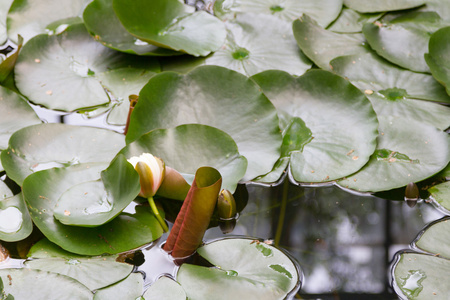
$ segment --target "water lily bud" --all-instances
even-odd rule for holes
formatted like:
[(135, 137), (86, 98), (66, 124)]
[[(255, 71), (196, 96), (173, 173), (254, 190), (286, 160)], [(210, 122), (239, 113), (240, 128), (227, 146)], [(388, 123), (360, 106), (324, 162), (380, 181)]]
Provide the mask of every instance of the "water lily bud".
[(236, 215), (236, 203), (234, 198), (231, 192), (223, 189), (220, 193), (218, 197), (217, 208), (218, 206), (218, 212), (219, 218), (223, 219), (227, 219), (234, 218)]
[(418, 200), (420, 195), (419, 190), (417, 186), (414, 182), (410, 182), (407, 186), (405, 192), (405, 200), (408, 206), (413, 207), (415, 206)]
[(151, 154), (147, 153), (141, 154), (143, 155), (131, 157), (127, 162), (131, 163), (140, 176), (140, 180), (141, 190), (139, 196), (147, 198), (154, 196), (159, 188), (164, 178), (165, 170), (165, 165), (163, 161), (159, 158), (155, 157)]

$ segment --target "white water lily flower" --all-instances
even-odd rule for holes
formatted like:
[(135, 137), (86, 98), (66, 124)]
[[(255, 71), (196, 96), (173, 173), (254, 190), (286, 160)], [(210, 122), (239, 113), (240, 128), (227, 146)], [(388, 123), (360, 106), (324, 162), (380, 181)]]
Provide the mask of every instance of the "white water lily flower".
[(127, 160), (131, 163), (140, 176), (140, 180), (141, 190), (139, 196), (147, 198), (154, 196), (159, 188), (164, 178), (165, 172), (165, 165), (163, 161), (159, 158), (155, 157), (149, 153), (144, 153), (139, 156), (134, 156)]

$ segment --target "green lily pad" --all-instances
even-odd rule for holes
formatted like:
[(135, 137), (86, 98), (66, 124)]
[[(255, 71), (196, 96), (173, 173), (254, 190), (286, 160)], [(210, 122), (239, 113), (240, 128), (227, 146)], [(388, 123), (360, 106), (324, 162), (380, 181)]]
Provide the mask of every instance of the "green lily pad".
[(360, 55), (352, 55), (339, 57), (334, 59), (330, 63), (334, 72), (349, 79), (352, 83), (363, 91), (368, 90), (373, 92), (377, 92), (395, 89), (403, 89), (405, 97), (444, 103), (450, 103), (450, 96), (446, 93), (445, 88), (441, 85), (430, 75), (417, 73), (407, 70), (402, 69), (390, 63), (373, 53), (367, 53)]
[(168, 56), (175, 55), (179, 55), (179, 53), (175, 51), (155, 46), (140, 40), (129, 33), (120, 22), (115, 13), (113, 7), (113, 0), (94, 0), (88, 5), (84, 11), (83, 16), (84, 23), (89, 32), (95, 37), (95, 39), (105, 46), (118, 51), (134, 54), (141, 55)]
[(384, 13), (360, 13), (344, 6), (338, 17), (327, 29), (334, 32), (343, 33), (357, 33), (362, 32), (362, 28), (365, 23), (370, 23), (375, 21), (379, 19)]
[(445, 20), (450, 20), (450, 2), (449, 2), (445, 0), (427, 0), (426, 2), (426, 6), (422, 7), (422, 10), (431, 11), (437, 12), (440, 16), (442, 18)]
[(366, 97), (368, 97), (372, 104), (377, 116), (399, 116), (425, 123), (432, 125), (439, 129), (444, 130), (450, 126), (450, 107), (427, 101), (411, 99), (401, 95), (402, 90), (388, 89), (380, 92), (382, 93), (369, 90), (366, 91)]
[(165, 276), (162, 276), (147, 289), (143, 295), (143, 299), (148, 300), (157, 299), (162, 300), (184, 300), (187, 298), (186, 294), (180, 284), (173, 280)]
[[(110, 86), (102, 84), (102, 74), (111, 70), (123, 70), (123, 76), (129, 77), (132, 70), (139, 74), (148, 71), (158, 71), (159, 67), (158, 63), (153, 59), (124, 54), (105, 47), (90, 37), (83, 24), (76, 24), (68, 27), (63, 33), (53, 36), (39, 35), (30, 40), (23, 48), (19, 56), (15, 69), (15, 78), (17, 87), (30, 101), (51, 109), (67, 111), (71, 111), (103, 105), (122, 96), (114, 94), (114, 88), (107, 88)], [(111, 100), (106, 90), (112, 93)]]
[(363, 167), (375, 150), (378, 124), (375, 113), (369, 101), (359, 90), (344, 79), (327, 71), (319, 70), (312, 70), (297, 78), (280, 71), (269, 71), (258, 74), (252, 77), (276, 107), (280, 118), (280, 127), (283, 131), (283, 144), (281, 150), (281, 157), (290, 157), (290, 169), (295, 180), (301, 182), (319, 182), (335, 180), (351, 174)]
[(377, 149), (368, 162), (360, 171), (355, 174), (337, 182), (339, 185), (359, 191), (363, 191), (374, 192), (388, 190), (404, 186), (411, 182), (417, 182), (425, 179), (437, 173), (447, 165), (450, 159), (450, 139), (448, 134), (437, 129), (433, 126), (409, 119), (397, 116), (379, 116), (379, 133)]
[(443, 300), (447, 299), (450, 292), (447, 281), (442, 278), (447, 278), (450, 273), (450, 261), (446, 259), (441, 258), (424, 254), (412, 253), (405, 253), (400, 255), (398, 262), (395, 266), (394, 272), (395, 284), (394, 288), (397, 294), (401, 295), (407, 299), (422, 300), (436, 299)]
[(93, 298), (93, 294), (90, 290), (75, 279), (59, 274), (44, 271), (22, 268), (24, 269), (0, 269), (0, 278), (3, 282), (4, 294), (13, 296), (15, 298), (7, 298), (4, 300), (21, 299), (25, 299), (46, 300), (50, 299), (69, 300), (88, 300)]
[(302, 15), (299, 19), (295, 20), (292, 26), (293, 28), (294, 36), (300, 49), (318, 66), (323, 69), (330, 70), (330, 61), (335, 58), (344, 55), (358, 54), (368, 52), (368, 48), (364, 45), (365, 41), (364, 37), (360, 34), (345, 34), (335, 33), (324, 29), (320, 26), (312, 19), (306, 15)]
[(31, 234), (33, 226), (29, 213), (22, 195), (22, 193), (14, 196), (6, 195), (8, 196), (0, 200), (0, 240), (11, 242), (23, 240)]
[(98, 162), (108, 163), (113, 159), (116, 154), (125, 144), (123, 135), (117, 133), (112, 131), (97, 128), (48, 123), (30, 126), (17, 131), (11, 136), (8, 148), (2, 152), (1, 157), (3, 166), (11, 179), (22, 185), (24, 179), (29, 175), (36, 171), (55, 167), (61, 167), (80, 164)]
[(0, 150), (6, 149), (8, 146), (8, 140), (15, 131), (28, 126), (41, 123), (41, 121), (34, 111), (22, 97), (8, 89), (0, 86)]
[(100, 178), (100, 172), (108, 166), (104, 163), (90, 164), (86, 163), (63, 168), (55, 168), (37, 172), (27, 177), (23, 184), (23, 191), (25, 199), (29, 206), (30, 214), (35, 224), (49, 240), (66, 250), (75, 253), (85, 255), (98, 255), (106, 253), (113, 254), (130, 250), (146, 244), (162, 236), (162, 228), (148, 207), (136, 206), (136, 213), (122, 213), (106, 224), (96, 227), (85, 227), (64, 225), (54, 218), (53, 211), (57, 201), (66, 190), (75, 185), (85, 182), (96, 180)]
[(222, 176), (223, 180), (223, 184), (222, 188), (234, 192), (239, 181), (244, 175), (246, 170), (247, 162), (243, 156), (239, 154), (237, 145), (230, 136), (224, 132), (216, 128), (198, 124), (188, 124), (169, 129), (157, 129), (145, 134), (135, 141), (127, 145), (120, 153), (125, 155), (128, 158), (141, 155), (143, 153), (149, 153), (164, 160), (165, 165), (176, 170), (185, 176), (191, 184), (198, 167), (209, 166), (218, 170)]
[(113, 7), (117, 16), (127, 31), (139, 39), (154, 45), (188, 53), (195, 56), (205, 56), (221, 47), (225, 39), (226, 33), (225, 26), (220, 20), (204, 11), (192, 12), (193, 8), (177, 0), (159, 0), (151, 1), (141, 0), (130, 2), (126, 0), (113, 0)]
[[(144, 281), (141, 273), (131, 273), (128, 277), (117, 283), (113, 285), (96, 291), (94, 296), (94, 300), (99, 300), (122, 299), (140, 299), (143, 291), (143, 285)], [(159, 298), (153, 298), (156, 299), (161, 299)]]
[(428, 190), (435, 205), (437, 205), (440, 210), (444, 212), (448, 215), (450, 215), (450, 181), (446, 181), (448, 182), (441, 183), (434, 186), (428, 189)]
[(282, 70), (294, 75), (300, 75), (310, 68), (312, 64), (304, 54), (299, 51), (292, 34), (291, 23), (269, 15), (259, 14), (248, 14), (238, 14), (235, 19), (226, 22), (228, 33), (227, 39), (224, 45), (217, 51), (205, 59), (205, 64), (222, 66), (250, 76), (263, 71), (271, 69), (275, 69)]
[(184, 76), (173, 72), (166, 72), (154, 76), (141, 91), (138, 102), (132, 114), (126, 140), (130, 143), (149, 131), (158, 128), (171, 128), (183, 124), (198, 123), (215, 127), (229, 134), (237, 144), (240, 153), (248, 159), (248, 168), (243, 180), (249, 180), (270, 171), (279, 156), (279, 148), (281, 144), (281, 135), (279, 131), (277, 114), (273, 105), (252, 80), (243, 75), (231, 70), (215, 66), (200, 66)]
[(363, 30), (365, 37), (372, 48), (381, 56), (393, 63), (412, 71), (421, 72), (431, 72), (424, 58), (424, 54), (428, 51), (428, 43), (430, 39), (430, 34), (445, 26), (438, 14), (433, 12), (416, 12), (414, 13), (396, 18), (385, 24), (378, 22), (365, 24)]
[(388, 11), (394, 11), (408, 9), (418, 7), (425, 4), (428, 0), (380, 0), (376, 1), (366, 0), (344, 0), (344, 5), (356, 11), (363, 13), (383, 12)]
[(218, 268), (210, 268), (186, 264), (181, 266), (177, 274), (177, 280), (185, 291), (189, 299), (206, 299), (214, 295), (214, 299), (237, 299), (251, 295), (256, 299), (284, 299), (290, 293), (299, 288), (301, 279), (297, 268), (290, 258), (282, 252), (274, 247), (261, 242), (248, 239), (226, 239), (213, 242), (199, 248), (198, 253)]
[(450, 26), (441, 29), (432, 34), (429, 43), (429, 53), (425, 54), (425, 59), (429, 67), (434, 78), (442, 84), (446, 89), (448, 94), (450, 91), (450, 55), (447, 53), (450, 49), (450, 40), (449, 36), (450, 32)]
[(64, 192), (58, 200), (53, 210), (54, 217), (63, 224), (67, 225), (93, 227), (101, 225), (110, 221), (125, 209), (136, 197), (140, 191), (139, 176), (131, 164), (129, 164), (124, 156), (119, 155), (112, 161), (110, 165), (101, 175), (101, 180), (89, 181), (74, 185)]
[(33, 37), (39, 34), (48, 33), (53, 26), (60, 25), (62, 29), (66, 24), (73, 22), (73, 19), (77, 19), (82, 22), (81, 17), (86, 4), (91, 0), (39, 0), (29, 1), (15, 0), (12, 4), (7, 17), (7, 31), (8, 35), (13, 41), (17, 42), (17, 35), (21, 35), (24, 39), (25, 43)]
[(0, 201), (1, 201), (7, 198), (14, 196), (14, 195), (10, 189), (4, 182), (0, 180)]
[(5, 43), (7, 39), (7, 35), (6, 24), (7, 14), (11, 5), (13, 1), (14, 0), (5, 0), (0, 3), (0, 45), (4, 44)]
[(427, 226), (418, 236), (412, 244), (414, 249), (427, 252), (427, 254), (409, 252), (397, 254), (397, 261), (393, 266), (394, 288), (397, 294), (407, 297), (409, 299), (447, 299), (450, 292), (450, 289), (447, 283), (443, 278), (447, 278), (450, 273), (450, 249), (449, 245), (450, 235), (450, 226), (449, 217), (436, 221)]
[(133, 265), (125, 264), (127, 263), (116, 262), (117, 256), (103, 256), (89, 257), (77, 255), (66, 251), (44, 238), (32, 247), (29, 254), (33, 259), (24, 262), (25, 268), (34, 269), (56, 273), (70, 277), (75, 279), (90, 289), (94, 290), (108, 286), (121, 280), (128, 276), (133, 269)]
[(327, 27), (330, 23), (336, 19), (342, 8), (343, 0), (327, 0), (305, 1), (288, 0), (284, 1), (272, 0), (220, 0), (215, 3), (214, 9), (216, 15), (227, 15), (231, 13), (260, 13), (272, 15), (285, 20), (291, 23), (294, 20), (301, 14), (308, 14), (323, 27)]

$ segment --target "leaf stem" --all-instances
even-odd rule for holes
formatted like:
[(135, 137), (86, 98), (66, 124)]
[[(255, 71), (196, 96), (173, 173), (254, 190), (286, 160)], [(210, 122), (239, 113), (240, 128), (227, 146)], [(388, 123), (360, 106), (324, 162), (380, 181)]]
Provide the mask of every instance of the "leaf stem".
[(165, 232), (167, 232), (169, 230), (167, 225), (159, 213), (159, 212), (154, 201), (153, 197), (149, 197), (148, 200), (149, 203), (152, 211), (154, 214), (156, 218), (160, 224), (164, 231)]
[(284, 178), (282, 197), (282, 201), (280, 209), (280, 213), (278, 221), (276, 233), (274, 241), (274, 245), (278, 247), (280, 242), (283, 229), (284, 222), (287, 203), (288, 194), (289, 186), (289, 181), (287, 177), (287, 175), (285, 179)]

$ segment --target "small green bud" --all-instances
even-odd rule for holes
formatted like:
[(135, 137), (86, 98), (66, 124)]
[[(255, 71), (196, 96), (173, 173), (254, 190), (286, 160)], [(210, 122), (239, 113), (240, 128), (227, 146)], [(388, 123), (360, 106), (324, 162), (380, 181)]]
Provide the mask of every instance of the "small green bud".
[(224, 189), (219, 193), (217, 205), (218, 209), (218, 214), (220, 219), (227, 219), (234, 218), (236, 215), (236, 203), (234, 198), (230, 191)]
[(410, 207), (414, 207), (416, 204), (418, 200), (420, 195), (419, 190), (417, 186), (414, 182), (410, 182), (406, 187), (405, 194), (405, 200), (408, 206)]

